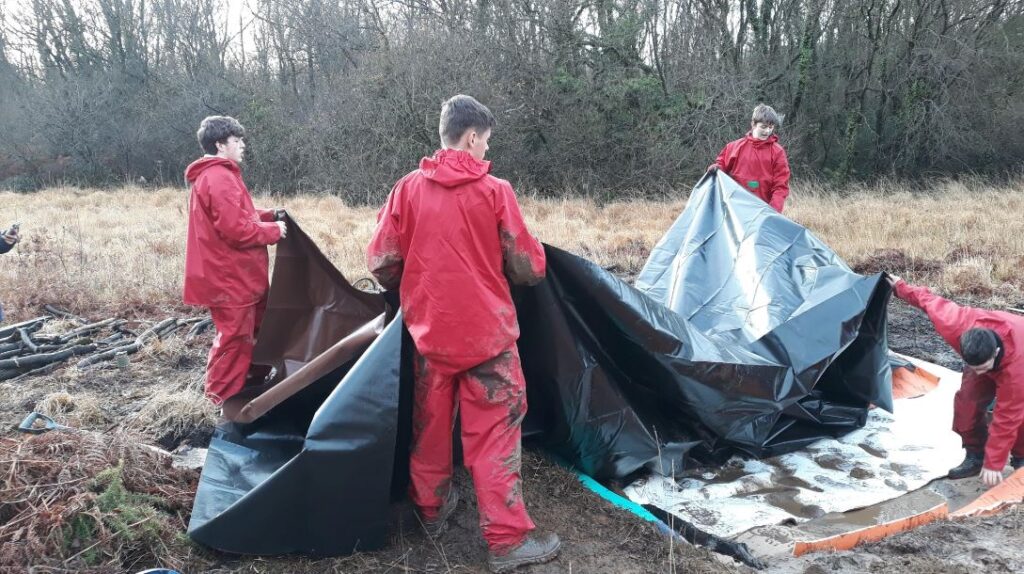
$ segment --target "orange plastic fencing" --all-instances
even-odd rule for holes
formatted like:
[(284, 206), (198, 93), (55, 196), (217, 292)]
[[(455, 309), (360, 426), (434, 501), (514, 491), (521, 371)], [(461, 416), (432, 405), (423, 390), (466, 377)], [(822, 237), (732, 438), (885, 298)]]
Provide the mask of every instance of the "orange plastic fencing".
[(934, 507), (920, 513), (910, 516), (811, 541), (797, 541), (794, 546), (793, 555), (797, 556), (816, 551), (834, 551), (849, 550), (860, 544), (877, 541), (892, 535), (919, 527), (937, 520), (946, 518), (949, 514), (947, 503), (943, 502)]
[(893, 381), (892, 385), (893, 399), (915, 398), (924, 395), (938, 387), (939, 377), (917, 366), (914, 370), (904, 367), (898, 367), (893, 372)]
[(1024, 468), (1015, 471), (1006, 479), (986, 492), (969, 504), (950, 514), (951, 518), (960, 518), (976, 516), (989, 516), (997, 513), (1011, 506), (1024, 502)]

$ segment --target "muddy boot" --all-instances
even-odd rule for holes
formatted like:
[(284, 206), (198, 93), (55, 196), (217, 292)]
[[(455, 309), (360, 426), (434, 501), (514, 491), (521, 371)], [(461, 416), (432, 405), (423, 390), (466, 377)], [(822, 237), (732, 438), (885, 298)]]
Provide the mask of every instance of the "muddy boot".
[(983, 467), (984, 457), (983, 453), (968, 451), (962, 463), (948, 471), (948, 478), (953, 479), (959, 479), (973, 477), (978, 475)]
[(1011, 456), (1010, 464), (1014, 470), (1020, 469), (1020, 468), (1024, 467), (1024, 456), (1019, 457), (1017, 456)]
[(490, 571), (497, 574), (511, 571), (520, 566), (543, 563), (554, 559), (558, 554), (560, 547), (560, 540), (557, 534), (552, 533), (530, 534), (520, 545), (504, 553), (490, 553), (489, 563)]
[(457, 490), (453, 487), (449, 487), (448, 497), (439, 510), (437, 517), (433, 520), (422, 519), (423, 526), (429, 536), (434, 537), (438, 537), (446, 531), (447, 527), (447, 520), (457, 507), (459, 500)]

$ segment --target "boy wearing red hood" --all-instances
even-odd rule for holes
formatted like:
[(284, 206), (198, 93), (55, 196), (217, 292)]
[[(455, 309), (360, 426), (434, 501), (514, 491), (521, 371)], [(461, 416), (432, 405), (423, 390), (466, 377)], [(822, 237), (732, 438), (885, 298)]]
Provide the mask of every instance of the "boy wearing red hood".
[(753, 111), (750, 130), (744, 137), (729, 143), (722, 150), (714, 163), (707, 168), (712, 173), (720, 169), (749, 191), (767, 203), (778, 212), (782, 213), (784, 203), (789, 193), (790, 170), (786, 154), (774, 132), (781, 123), (781, 118), (773, 108), (761, 103)]
[[(961, 386), (954, 399), (953, 412), (953, 430), (961, 436), (966, 455), (962, 463), (948, 472), (949, 479), (960, 479), (980, 475), (985, 486), (994, 486), (1002, 481), (1007, 458), (1014, 469), (1024, 468), (1024, 357), (1020, 345), (1024, 338), (1024, 317), (1007, 312), (986, 310), (958, 305), (932, 293), (925, 287), (911, 285), (890, 274), (887, 278), (897, 297), (926, 312), (939, 335), (960, 355), (964, 362)], [(986, 425), (986, 412), (994, 397), (996, 401), (991, 423)]]
[(206, 155), (189, 165), (184, 175), (191, 186), (183, 295), (185, 304), (208, 307), (216, 330), (206, 369), (205, 392), (207, 397), (217, 405), (242, 390), (249, 372), (255, 335), (262, 319), (269, 287), (267, 246), (276, 243), (286, 235), (283, 210), (256, 209), (241, 176), (240, 167), (245, 150), (244, 129), (233, 117), (211, 116), (203, 120), (196, 136)]
[(410, 470), (410, 495), (430, 536), (441, 534), (459, 499), (452, 485), (452, 433), (455, 414), (460, 413), (465, 466), (471, 473), (478, 503), (480, 525), (490, 553), (489, 566), (493, 572), (504, 572), (522, 565), (549, 561), (557, 555), (561, 543), (556, 534), (531, 535), (535, 527), (524, 506), (520, 473), (521, 425), (527, 410), (525, 384), (516, 344), (520, 332), (508, 284), (534, 285), (543, 279), (547, 267), (543, 247), (528, 231), (510, 183), (489, 175), (490, 162), (484, 160), (495, 119), (489, 110), (472, 97), (457, 94), (442, 105), (439, 130), (442, 148), (396, 184), (378, 215), (378, 224), (367, 251), (368, 267), (385, 289), (398, 289), (405, 323), (415, 343), (415, 393)]

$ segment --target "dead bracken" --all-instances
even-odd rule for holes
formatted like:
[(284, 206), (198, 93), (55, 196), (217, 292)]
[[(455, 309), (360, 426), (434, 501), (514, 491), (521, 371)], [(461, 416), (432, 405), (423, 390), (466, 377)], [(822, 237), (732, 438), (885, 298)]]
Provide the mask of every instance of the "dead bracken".
[(155, 562), (171, 565), (179, 562), (185, 542), (182, 537), (190, 511), (198, 472), (171, 468), (171, 460), (143, 447), (139, 436), (85, 432), (53, 431), (23, 439), (0, 438), (0, 572), (23, 571), (27, 565), (65, 569), (86, 573), (121, 572)]

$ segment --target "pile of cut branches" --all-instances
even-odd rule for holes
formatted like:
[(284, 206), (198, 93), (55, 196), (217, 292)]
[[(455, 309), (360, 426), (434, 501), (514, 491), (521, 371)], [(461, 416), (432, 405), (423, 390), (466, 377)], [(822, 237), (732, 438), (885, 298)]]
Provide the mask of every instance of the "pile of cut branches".
[(126, 572), (154, 566), (177, 567), (187, 543), (183, 538), (198, 477), (197, 472), (171, 467), (171, 459), (139, 445), (138, 438), (122, 434), (104, 435), (97, 433), (52, 431), (42, 435), (20, 438), (0, 438), (0, 572), (31, 571), (33, 567), (47, 567), (47, 571), (99, 572)]
[[(209, 327), (211, 323), (209, 318), (167, 318), (139, 332), (129, 328), (127, 321), (112, 318), (91, 322), (48, 305), (44, 308), (49, 314), (19, 323), (0, 328), (0, 380), (12, 379), (50, 373), (74, 357), (81, 357), (75, 365), (80, 369), (112, 360), (121, 355), (129, 355), (138, 352), (147, 342), (164, 338), (186, 327), (191, 327), (187, 335), (191, 338)], [(71, 320), (76, 326), (61, 333), (48, 333), (45, 329), (55, 317)]]

